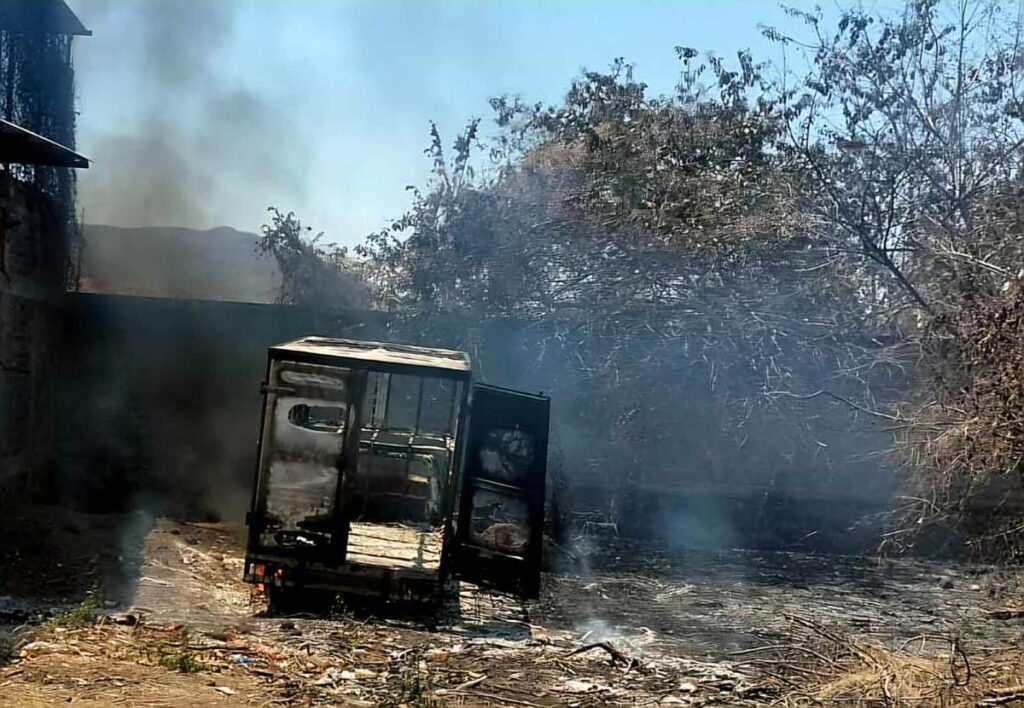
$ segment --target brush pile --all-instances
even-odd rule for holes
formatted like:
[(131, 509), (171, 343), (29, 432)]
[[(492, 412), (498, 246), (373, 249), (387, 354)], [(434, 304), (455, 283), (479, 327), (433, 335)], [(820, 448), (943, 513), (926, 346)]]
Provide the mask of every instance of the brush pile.
[(804, 643), (780, 648), (773, 658), (776, 667), (772, 672), (781, 697), (776, 704), (787, 706), (834, 705), (855, 706), (911, 706), (924, 708), (935, 706), (990, 706), (1015, 704), (1024, 699), (1024, 652), (980, 649), (970, 652), (954, 637), (924, 634), (889, 646), (876, 642), (839, 634), (800, 618), (792, 618), (802, 632)]

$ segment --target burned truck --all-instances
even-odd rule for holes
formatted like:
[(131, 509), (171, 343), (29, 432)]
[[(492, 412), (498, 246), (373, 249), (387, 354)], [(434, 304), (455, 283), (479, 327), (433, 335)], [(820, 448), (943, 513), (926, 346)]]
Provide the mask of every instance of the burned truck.
[(269, 348), (256, 472), (250, 511), (244, 579), (267, 590), (272, 607), (294, 607), (298, 598), (316, 592), (405, 601), (439, 601), (448, 580), (458, 579), (531, 598), (539, 593), (550, 403), (546, 397), (473, 382), (469, 357), (462, 352), (364, 341), (308, 337)]

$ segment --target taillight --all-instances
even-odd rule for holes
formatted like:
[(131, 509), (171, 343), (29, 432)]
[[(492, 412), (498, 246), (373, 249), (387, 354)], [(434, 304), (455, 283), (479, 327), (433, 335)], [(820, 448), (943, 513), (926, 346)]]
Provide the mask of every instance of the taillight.
[(252, 574), (258, 578), (262, 578), (265, 574), (265, 564), (253, 564)]

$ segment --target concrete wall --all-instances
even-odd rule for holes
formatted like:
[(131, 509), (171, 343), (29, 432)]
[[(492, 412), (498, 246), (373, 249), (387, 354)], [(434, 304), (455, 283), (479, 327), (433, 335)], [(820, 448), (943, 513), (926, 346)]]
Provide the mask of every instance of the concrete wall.
[(9, 177), (8, 173), (0, 171), (0, 496), (35, 491), (55, 466), (54, 441), (55, 429), (53, 372), (58, 352), (61, 323), (60, 302), (63, 292), (68, 235), (62, 216), (51, 199), (34, 188)]
[(383, 323), (375, 323), (373, 313), (339, 314), (328, 322), (318, 321), (313, 313), (296, 307), (208, 301), (68, 293), (64, 304), (65, 338), (59, 377), (59, 472), (54, 489), (60, 503), (96, 510), (115, 510), (138, 506), (197, 517), (241, 518), (246, 510), (254, 466), (267, 347), (309, 334), (370, 338), (383, 336)]
[[(860, 516), (881, 508), (893, 476), (879, 456), (889, 438), (875, 421), (852, 419), (849, 409), (816, 399), (789, 413), (769, 410), (749, 416), (745, 445), (729, 437), (729, 413), (708, 387), (705, 371), (686, 378), (681, 363), (645, 364), (635, 386), (596, 381), (540, 329), (515, 323), (474, 323), (434, 319), (413, 325), (391, 321), (382, 313), (349, 310), (328, 318), (294, 307), (70, 293), (65, 301), (65, 339), (59, 379), (59, 473), (55, 487), (57, 501), (97, 511), (143, 506), (169, 513), (241, 519), (251, 491), (267, 346), (309, 334), (398, 341), (468, 350), (477, 380), (532, 391), (545, 390), (552, 398), (550, 485), (563, 512), (598, 511), (615, 517), (623, 532), (687, 546), (785, 546), (802, 543), (813, 547), (852, 550), (860, 540), (847, 530)], [(812, 435), (809, 453), (780, 432), (805, 419)], [(629, 412), (650, 419), (647, 428), (622, 420)], [(819, 382), (810, 378), (793, 384), (809, 391)]]

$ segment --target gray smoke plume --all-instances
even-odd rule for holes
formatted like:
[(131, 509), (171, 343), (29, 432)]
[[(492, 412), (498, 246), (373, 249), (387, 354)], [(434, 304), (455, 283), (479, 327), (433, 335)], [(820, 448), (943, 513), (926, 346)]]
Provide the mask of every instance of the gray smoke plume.
[[(291, 130), (287, 107), (230, 77), (221, 52), (232, 38), (237, 4), (204, 0), (150, 0), (141, 3), (112, 0), (78, 0), (73, 7), (95, 35), (77, 43), (76, 62), (85, 115), (114, 113), (122, 117), (111, 130), (83, 131), (81, 149), (94, 161), (93, 168), (81, 175), (79, 200), (88, 222), (127, 226), (170, 225), (203, 228), (224, 224), (224, 205), (251, 202), (255, 220), (262, 217), (268, 193), (285, 201), (300, 196), (304, 189), (303, 167), (309, 147), (301, 134)], [(112, 99), (124, 103), (122, 108), (101, 105)]]

